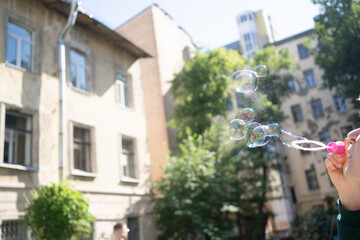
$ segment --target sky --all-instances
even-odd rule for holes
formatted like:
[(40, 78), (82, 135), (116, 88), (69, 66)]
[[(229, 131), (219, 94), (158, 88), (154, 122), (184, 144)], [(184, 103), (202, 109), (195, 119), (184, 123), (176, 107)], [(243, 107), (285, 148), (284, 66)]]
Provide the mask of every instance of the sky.
[(147, 0), (77, 0), (81, 2), (81, 7), (88, 13), (111, 29), (115, 29), (154, 3), (156, 3), (167, 13), (171, 16), (175, 24), (179, 26), (189, 34), (195, 44), (199, 47), (207, 49), (214, 49), (235, 41), (239, 39), (236, 22), (236, 17), (240, 12), (248, 10), (254, 11), (263, 10), (270, 16), (274, 28), (277, 34), (278, 40), (286, 38), (314, 27), (314, 23), (313, 18), (319, 14), (319, 7), (311, 2), (311, 0), (156, 0), (158, 1)]

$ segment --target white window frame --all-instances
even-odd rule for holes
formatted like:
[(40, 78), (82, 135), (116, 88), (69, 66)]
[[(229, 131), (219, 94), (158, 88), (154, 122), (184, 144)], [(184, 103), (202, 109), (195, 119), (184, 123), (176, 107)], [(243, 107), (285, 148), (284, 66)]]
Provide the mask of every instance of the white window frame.
[[(128, 108), (133, 109), (133, 101), (132, 86), (132, 82), (131, 75), (127, 73), (125, 73), (121, 71), (117, 71), (115, 78), (115, 91), (116, 101), (117, 105), (124, 108)], [(126, 84), (117, 77), (120, 75), (126, 78), (127, 83)], [(125, 98), (125, 92), (127, 88), (127, 93), (129, 98), (128, 101), (129, 101), (127, 106)]]
[[(77, 176), (85, 177), (94, 178), (97, 176), (96, 171), (96, 167), (95, 146), (95, 131), (93, 127), (81, 123), (70, 121), (69, 127), (70, 129), (69, 134), (70, 156), (70, 171), (72, 175)], [(90, 171), (87, 171), (80, 169), (75, 168), (74, 144), (74, 143), (74, 128), (78, 128), (85, 129), (89, 131), (90, 147), (89, 154), (90, 152), (89, 161), (88, 159), (90, 166)]]
[[(33, 72), (34, 70), (34, 29), (30, 27), (20, 23), (19, 21), (15, 21), (11, 18), (9, 18), (6, 24), (6, 55), (6, 63), (12, 66), (14, 66), (23, 70)], [(31, 53), (30, 62), (30, 69), (23, 68), (21, 65), (21, 50), (22, 42), (25, 42), (30, 44)], [(9, 33), (9, 26), (8, 28), (9, 23), (11, 23), (20, 27), (30, 32), (31, 38), (31, 42), (26, 39), (24, 39), (19, 36)], [(16, 41), (16, 62), (17, 63), (13, 64), (7, 61), (8, 59), (7, 53), (8, 49), (8, 38), (9, 36), (15, 39)]]
[[(121, 135), (119, 135), (119, 161), (121, 181), (123, 182), (132, 183), (138, 183), (139, 181), (138, 160), (137, 162), (138, 157), (137, 148), (137, 143), (136, 139), (127, 136)], [(134, 173), (134, 177), (129, 176), (125, 175), (123, 170), (124, 166), (124, 161), (126, 161), (128, 157), (125, 157), (123, 146), (123, 140), (130, 141), (132, 142), (133, 146), (133, 165), (134, 165), (133, 169)], [(126, 162), (126, 166), (130, 163)]]
[[(86, 54), (82, 52), (72, 48), (69, 51), (69, 65), (70, 81), (72, 85), (76, 90), (87, 93), (89, 92), (88, 69), (88, 66), (87, 68), (88, 63), (88, 59)], [(73, 52), (85, 58), (85, 65), (80, 64), (76, 62), (73, 62), (71, 56), (71, 52)], [(84, 70), (85, 76), (85, 89), (81, 88), (80, 85), (80, 71), (83, 70)], [(76, 75), (75, 86), (73, 83), (71, 77), (72, 76), (71, 67), (72, 64), (74, 64), (76, 68)]]
[(347, 111), (347, 107), (344, 96), (343, 94), (336, 94), (338, 95), (334, 95), (333, 97), (335, 108), (337, 112), (343, 112)]
[[(304, 71), (303, 74), (305, 81), (306, 88), (308, 88), (316, 86), (317, 84), (314, 71), (311, 69)], [(310, 76), (309, 78), (310, 74), (306, 74), (311, 72), (312, 73), (311, 75), (311, 79)]]
[[(36, 148), (37, 144), (36, 143), (35, 133), (36, 133), (34, 126), (35, 118), (35, 114), (33, 113), (21, 111), (17, 110), (7, 109), (5, 103), (0, 103), (0, 161), (0, 168), (7, 168), (20, 170), (27, 171), (38, 171), (38, 162), (35, 161), (37, 154), (38, 150)], [(6, 134), (6, 127), (5, 123), (6, 117), (7, 112), (11, 112), (11, 115), (15, 115), (28, 118), (27, 123), (31, 130), (31, 135), (27, 138), (29, 142), (26, 147), (28, 153), (24, 161), (24, 165), (22, 164), (13, 163), (14, 161), (7, 163), (4, 162), (4, 158), (5, 144), (6, 136), (9, 132)]]

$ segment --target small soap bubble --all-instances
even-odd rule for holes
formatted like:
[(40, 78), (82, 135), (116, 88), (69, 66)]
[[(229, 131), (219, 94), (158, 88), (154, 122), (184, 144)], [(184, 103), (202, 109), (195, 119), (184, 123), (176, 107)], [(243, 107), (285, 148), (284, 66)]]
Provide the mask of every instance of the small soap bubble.
[(245, 108), (241, 110), (238, 115), (237, 119), (241, 119), (242, 120), (247, 124), (253, 121), (255, 117), (255, 113), (253, 109), (251, 108)]
[(248, 147), (254, 147), (263, 146), (264, 143), (266, 139), (266, 133), (265, 126), (261, 125), (256, 127), (255, 127), (250, 135), (250, 139), (249, 143), (252, 145)]
[(231, 139), (236, 140), (240, 140), (243, 138), (244, 138), (246, 130), (246, 125), (244, 121), (240, 119), (234, 119), (229, 123), (228, 128), (228, 132), (230, 136)]
[(279, 137), (280, 134), (282, 130), (280, 126), (276, 123), (272, 123), (266, 126), (266, 132), (267, 136), (275, 136)]
[(279, 137), (283, 144), (289, 147), (291, 147), (291, 143), (296, 140), (305, 140), (305, 138), (298, 136), (292, 134), (283, 130), (282, 130), (280, 134), (279, 133)]
[(255, 92), (258, 86), (259, 79), (255, 72), (247, 70), (239, 70), (232, 74), (233, 83), (237, 92), (247, 94), (251, 94)]
[(267, 74), (267, 67), (264, 65), (259, 65), (257, 66), (256, 66), (255, 70), (256, 74), (260, 77), (265, 77)]

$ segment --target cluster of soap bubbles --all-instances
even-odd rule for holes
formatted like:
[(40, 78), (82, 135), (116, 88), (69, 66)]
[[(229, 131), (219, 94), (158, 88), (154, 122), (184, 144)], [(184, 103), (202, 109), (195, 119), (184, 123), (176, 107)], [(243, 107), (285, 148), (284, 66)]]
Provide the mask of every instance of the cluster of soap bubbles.
[[(253, 121), (255, 118), (255, 111), (251, 108), (243, 108), (235, 119), (231, 120), (228, 127), (228, 132), (232, 140), (242, 140), (244, 137), (246, 145), (251, 148), (263, 146), (269, 142), (271, 137), (278, 137), (284, 145), (291, 147), (292, 141), (306, 140), (305, 138), (294, 135), (281, 129), (281, 128), (276, 122), (268, 125), (263, 125)], [(233, 83), (237, 92), (249, 95), (255, 92), (259, 83), (259, 78), (265, 77), (267, 74), (267, 68), (263, 65), (258, 65), (255, 69), (255, 71), (243, 70), (236, 71), (232, 76)]]
[(245, 139), (245, 142), (249, 148), (259, 147), (265, 145), (269, 142), (271, 137), (278, 137), (285, 146), (291, 147), (291, 143), (296, 140), (306, 140), (305, 138), (298, 136), (292, 134), (281, 129), (281, 128), (277, 123), (273, 123), (268, 125), (263, 125), (257, 122), (253, 122), (255, 117), (255, 113), (253, 109), (249, 108), (243, 108), (240, 112), (235, 119), (231, 120), (229, 124), (228, 131), (231, 139), (236, 140), (240, 140)]

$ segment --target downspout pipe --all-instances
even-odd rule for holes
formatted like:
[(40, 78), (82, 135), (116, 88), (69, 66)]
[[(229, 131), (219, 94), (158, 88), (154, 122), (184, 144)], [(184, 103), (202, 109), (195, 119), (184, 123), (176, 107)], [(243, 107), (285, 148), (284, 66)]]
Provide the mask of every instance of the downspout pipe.
[(71, 4), (70, 13), (67, 22), (63, 27), (60, 32), (58, 39), (58, 47), (59, 81), (59, 181), (62, 181), (64, 178), (65, 158), (66, 154), (65, 143), (65, 136), (64, 138), (66, 125), (65, 110), (65, 103), (66, 97), (65, 93), (66, 87), (66, 75), (67, 77), (65, 44), (64, 40), (67, 34), (71, 28), (75, 23), (77, 16), (79, 8), (79, 4), (76, 0), (72, 0)]

